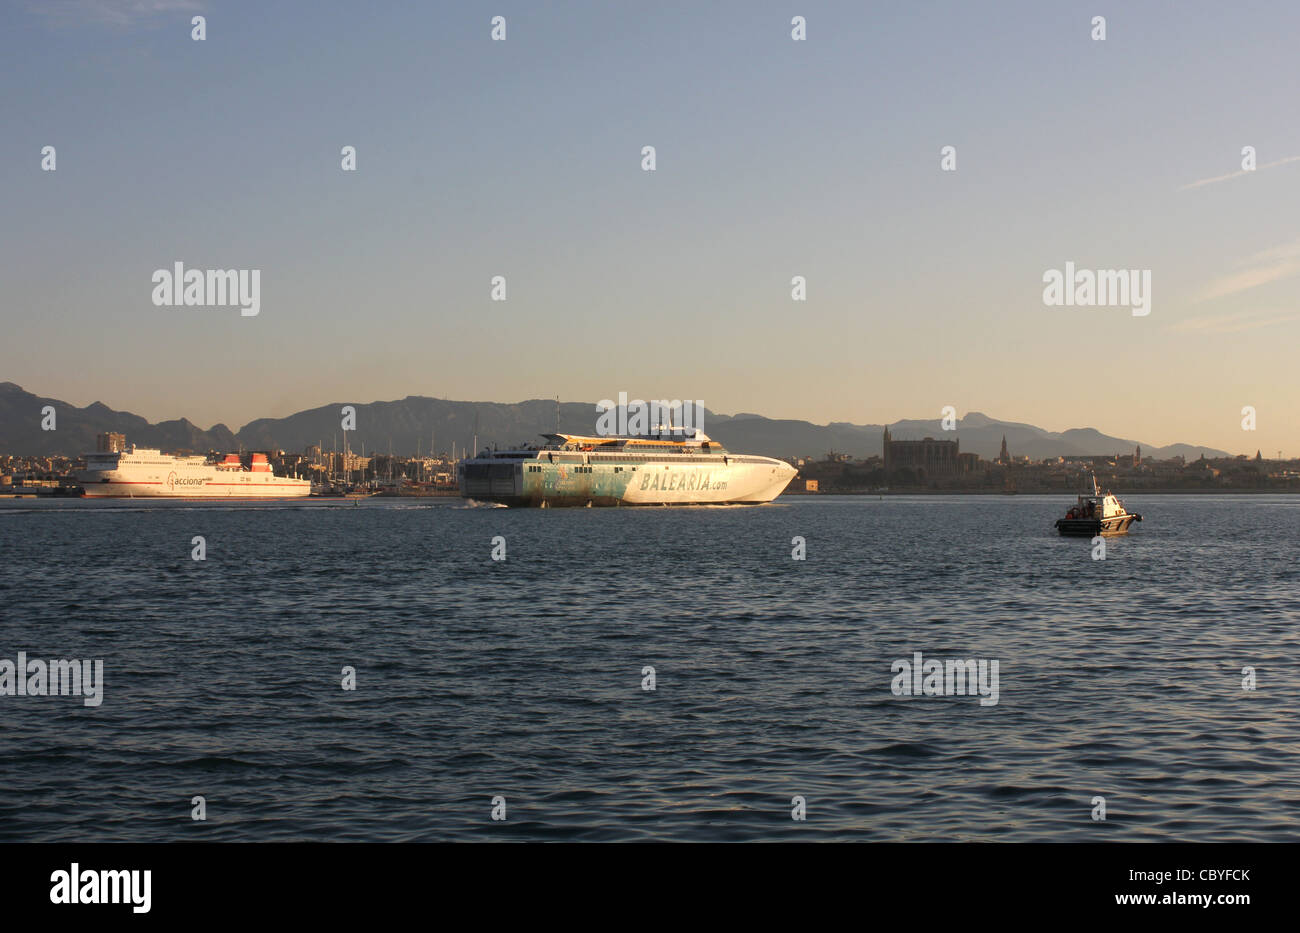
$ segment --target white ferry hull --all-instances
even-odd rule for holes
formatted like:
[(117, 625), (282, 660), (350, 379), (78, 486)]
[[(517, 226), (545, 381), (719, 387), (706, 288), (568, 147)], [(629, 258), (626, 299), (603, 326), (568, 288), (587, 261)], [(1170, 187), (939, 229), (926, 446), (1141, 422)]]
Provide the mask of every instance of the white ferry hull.
[(747, 456), (744, 463), (733, 463), (720, 471), (712, 465), (654, 465), (638, 470), (633, 481), (629, 483), (619, 505), (660, 505), (757, 504), (773, 501), (785, 489), (797, 471), (785, 462)]
[(225, 498), (292, 498), (305, 497), (310, 494), (310, 483), (303, 481), (301, 485), (290, 479), (277, 484), (232, 483), (226, 484), (212, 483), (187, 487), (183, 489), (169, 488), (165, 482), (152, 482), (134, 481), (117, 483), (111, 481), (82, 486), (84, 498), (189, 498), (202, 499)]
[(222, 465), (210, 463), (203, 457), (177, 457), (151, 449), (134, 448), (123, 452), (87, 454), (87, 469), (78, 472), (76, 478), (85, 498), (277, 499), (310, 496), (311, 484), (306, 480), (276, 476), (263, 454), (253, 454), (251, 468), (245, 469), (236, 455), (229, 455)]
[(798, 472), (783, 461), (753, 456), (709, 458), (708, 462), (641, 463), (586, 461), (576, 457), (552, 461), (544, 455), (540, 459), (509, 462), (482, 459), (464, 462), (459, 473), (459, 484), (462, 497), (523, 507), (604, 506), (637, 506), (759, 504), (775, 500)]

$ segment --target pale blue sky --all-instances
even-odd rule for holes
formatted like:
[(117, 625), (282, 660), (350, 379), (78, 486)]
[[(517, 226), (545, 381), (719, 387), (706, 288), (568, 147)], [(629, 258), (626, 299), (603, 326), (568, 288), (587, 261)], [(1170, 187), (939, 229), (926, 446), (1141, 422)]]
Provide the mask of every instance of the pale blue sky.
[[(5, 5), (0, 13), (0, 191), (5, 323), (0, 378), (82, 405), (97, 399), (150, 417), (241, 424), (328, 402), (361, 402), (421, 394), (463, 399), (698, 397), (716, 411), (862, 423), (937, 416), (944, 404), (1055, 429), (1088, 426), (1154, 443), (1195, 442), (1237, 451), (1299, 452), (1300, 385), (1290, 371), (1300, 336), (1300, 160), (1187, 189), (1185, 185), (1239, 170), (1243, 145), (1256, 146), (1260, 166), (1299, 154), (1300, 8), (1291, 3), (1086, 2), (914, 3), (285, 3), (71, 0)], [(262, 314), (154, 308), (150, 275), (179, 259), (191, 267), (262, 269)], [(1152, 314), (1043, 307), (1042, 274), (1070, 260), (1083, 268), (1152, 269)], [(509, 301), (489, 302), (490, 278), (507, 276)], [(808, 277), (809, 301), (790, 301), (790, 276)], [(939, 171), (941, 146), (957, 146), (957, 172)], [(340, 171), (341, 146), (357, 146), (358, 172)], [(1240, 408), (1258, 408), (1259, 431), (1240, 431)], [(190, 41), (190, 17), (207, 16), (207, 41)], [(57, 147), (58, 171), (39, 171), (43, 145)], [(490, 42), (489, 20), (505, 15), (509, 39)], [(641, 146), (657, 147), (658, 171), (641, 172)], [(807, 17), (808, 41), (790, 41), (790, 18)], [(1107, 41), (1090, 40), (1092, 16), (1107, 16)]]

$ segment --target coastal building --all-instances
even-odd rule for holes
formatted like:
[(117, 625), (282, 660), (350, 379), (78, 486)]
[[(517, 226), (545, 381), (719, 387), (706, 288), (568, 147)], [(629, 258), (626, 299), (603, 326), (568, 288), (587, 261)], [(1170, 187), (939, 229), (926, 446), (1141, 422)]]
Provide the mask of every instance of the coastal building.
[(927, 481), (956, 477), (959, 471), (959, 441), (937, 440), (928, 436), (921, 440), (894, 440), (887, 425), (883, 434), (884, 469), (887, 476), (898, 470), (910, 469)]

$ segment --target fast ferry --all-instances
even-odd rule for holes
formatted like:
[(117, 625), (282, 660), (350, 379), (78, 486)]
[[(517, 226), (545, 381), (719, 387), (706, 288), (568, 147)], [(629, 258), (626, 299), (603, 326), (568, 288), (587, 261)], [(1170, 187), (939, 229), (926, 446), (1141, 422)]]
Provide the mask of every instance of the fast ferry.
[(485, 451), (458, 464), (457, 479), (461, 497), (513, 506), (548, 507), (755, 504), (770, 502), (783, 491), (798, 471), (783, 461), (761, 456), (732, 454), (697, 428), (659, 428), (646, 435), (595, 436), (554, 433), (541, 435), (546, 443), (506, 450)]
[(179, 457), (163, 453), (159, 450), (132, 445), (123, 451), (86, 453), (87, 469), (77, 472), (76, 478), (86, 498), (293, 498), (309, 496), (312, 484), (307, 480), (275, 476), (265, 454), (254, 453), (246, 466), (238, 454), (227, 454), (223, 461), (213, 462), (202, 456)]
[(1065, 517), (1056, 521), (1055, 526), (1061, 535), (1077, 535), (1088, 536), (1120, 534), (1126, 533), (1133, 522), (1143, 520), (1140, 514), (1128, 512), (1118, 498), (1109, 492), (1102, 493), (1094, 475), (1092, 479), (1093, 495), (1079, 495), (1076, 505), (1069, 509)]

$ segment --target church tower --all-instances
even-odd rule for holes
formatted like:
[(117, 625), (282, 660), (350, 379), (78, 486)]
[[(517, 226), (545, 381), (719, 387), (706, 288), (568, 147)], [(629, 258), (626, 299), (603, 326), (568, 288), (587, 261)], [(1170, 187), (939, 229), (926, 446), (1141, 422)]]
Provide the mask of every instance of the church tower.
[(999, 457), (999, 462), (1006, 464), (1010, 462), (1010, 457), (1008, 451), (1005, 433), (1002, 438), (1001, 447)]

